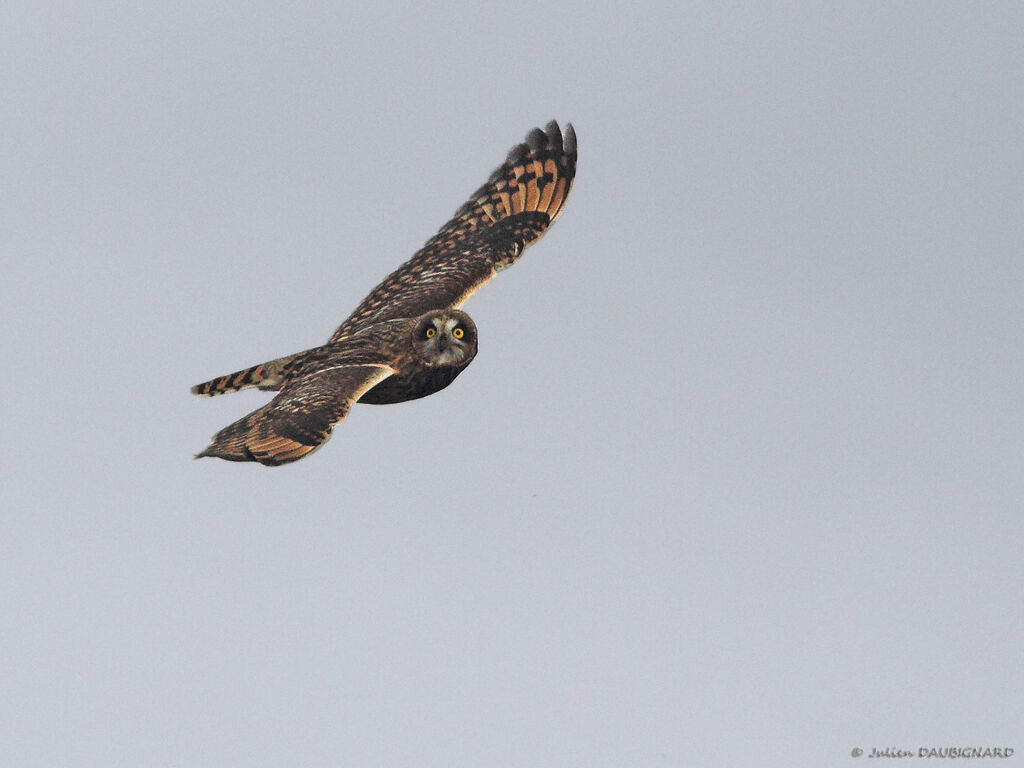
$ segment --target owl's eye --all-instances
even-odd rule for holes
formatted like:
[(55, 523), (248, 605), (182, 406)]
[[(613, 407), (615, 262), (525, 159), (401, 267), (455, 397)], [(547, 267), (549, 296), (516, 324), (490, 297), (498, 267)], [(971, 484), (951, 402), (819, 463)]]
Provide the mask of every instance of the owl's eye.
[(432, 327), (428, 327), (426, 330), (425, 334), (427, 338), (432, 338), (436, 333), (436, 328)]
[(464, 335), (464, 330), (460, 327), (456, 327), (452, 332), (452, 336), (457, 339), (462, 339)]

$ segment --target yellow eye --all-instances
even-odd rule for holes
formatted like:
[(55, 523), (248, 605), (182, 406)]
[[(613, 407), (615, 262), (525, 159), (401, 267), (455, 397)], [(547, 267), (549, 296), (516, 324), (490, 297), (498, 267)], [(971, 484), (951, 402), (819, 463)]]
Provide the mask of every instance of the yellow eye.
[(426, 330), (426, 334), (425, 334), (427, 338), (432, 338), (436, 333), (436, 329), (433, 327), (428, 327)]
[(453, 337), (457, 339), (462, 339), (464, 335), (464, 330), (460, 327), (456, 327), (452, 332)]

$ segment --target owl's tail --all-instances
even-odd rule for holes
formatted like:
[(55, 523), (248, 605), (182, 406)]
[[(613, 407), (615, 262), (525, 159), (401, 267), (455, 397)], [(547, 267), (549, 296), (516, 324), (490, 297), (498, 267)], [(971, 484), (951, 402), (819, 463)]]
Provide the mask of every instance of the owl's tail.
[(285, 367), (297, 356), (290, 355), (247, 368), (233, 373), (218, 377), (192, 387), (191, 392), (198, 395), (213, 396), (255, 387), (264, 390), (279, 390), (282, 386)]

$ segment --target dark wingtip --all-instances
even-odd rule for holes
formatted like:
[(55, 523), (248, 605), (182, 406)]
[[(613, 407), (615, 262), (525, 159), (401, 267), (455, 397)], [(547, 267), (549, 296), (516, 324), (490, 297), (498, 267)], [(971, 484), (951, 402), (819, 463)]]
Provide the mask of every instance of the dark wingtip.
[(507, 162), (514, 164), (520, 163), (532, 154), (547, 149), (551, 149), (558, 153), (575, 157), (577, 149), (575, 132), (571, 123), (567, 123), (564, 135), (556, 120), (550, 120), (543, 129), (537, 128), (532, 129), (526, 136), (525, 141), (512, 147), (507, 156)]
[(547, 134), (539, 128), (534, 128), (527, 134), (526, 141), (531, 150), (535, 152), (539, 151), (545, 148), (549, 145), (549, 138)]
[(220, 452), (215, 452), (213, 444), (211, 446), (199, 453), (194, 455), (193, 459), (200, 459), (206, 457), (223, 459), (229, 461), (236, 462), (257, 461), (257, 459), (250, 454), (246, 456), (240, 456), (232, 454)]
[(557, 121), (551, 120), (545, 125), (544, 132), (550, 146), (560, 152), (563, 150), (563, 141), (561, 131)]
[(567, 122), (565, 131), (563, 144), (565, 153), (574, 157), (577, 155), (577, 137), (573, 125)]

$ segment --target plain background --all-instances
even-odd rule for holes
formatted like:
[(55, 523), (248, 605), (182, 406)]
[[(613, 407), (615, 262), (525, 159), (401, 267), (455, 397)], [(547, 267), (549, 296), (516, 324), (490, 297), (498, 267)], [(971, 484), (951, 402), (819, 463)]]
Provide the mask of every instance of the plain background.
[[(853, 748), (995, 746), (1024, 751), (1024, 564), (1024, 180), (1024, 11), (1019, 3), (707, 3), (636, 6), (597, 3), (289, 4), (17, 3), (6, 5), (0, 22), (3, 405), (0, 555), (0, 763), (12, 766), (848, 766)], [(530, 129), (554, 117), (577, 127), (580, 171), (563, 216), (549, 234), (466, 305), (480, 328), (480, 356), (452, 387), (422, 402), (357, 408), (316, 456), (283, 469), (191, 459), (215, 431), (268, 399), (253, 391), (209, 401), (188, 394), (192, 383), (323, 342), (365, 294), (434, 232)]]

